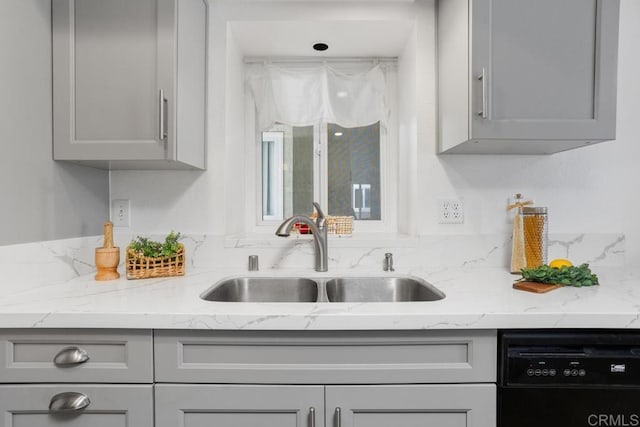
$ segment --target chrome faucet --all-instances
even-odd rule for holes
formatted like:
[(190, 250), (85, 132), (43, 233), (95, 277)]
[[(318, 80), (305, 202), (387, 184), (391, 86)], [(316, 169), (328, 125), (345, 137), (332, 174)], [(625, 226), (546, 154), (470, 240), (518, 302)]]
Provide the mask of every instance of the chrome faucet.
[(295, 223), (303, 223), (308, 225), (313, 236), (315, 247), (315, 270), (319, 272), (324, 272), (328, 271), (327, 239), (328, 233), (327, 229), (326, 218), (320, 206), (317, 202), (312, 202), (318, 215), (315, 221), (309, 217), (300, 215), (293, 216), (283, 221), (281, 225), (277, 229), (275, 235), (282, 237), (288, 237)]

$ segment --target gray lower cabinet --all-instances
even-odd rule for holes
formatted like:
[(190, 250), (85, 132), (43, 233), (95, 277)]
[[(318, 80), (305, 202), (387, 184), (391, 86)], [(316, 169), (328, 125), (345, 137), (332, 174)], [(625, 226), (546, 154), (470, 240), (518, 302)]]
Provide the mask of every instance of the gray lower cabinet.
[(496, 330), (452, 331), (233, 331), (131, 330), (41, 330), (5, 329), (0, 331), (0, 427), (200, 427), (221, 426), (248, 427), (298, 427), (385, 426), (496, 427)]
[(615, 139), (619, 0), (439, 0), (438, 5), (438, 56), (439, 152), (455, 154), (548, 154), (584, 146), (596, 142)]
[(156, 388), (156, 427), (200, 427), (219, 426), (252, 427), (259, 425), (263, 427), (312, 427), (317, 426), (338, 427), (342, 426), (363, 427), (416, 426), (462, 427), (481, 426), (486, 427), (495, 426), (495, 384), (441, 385), (381, 385), (340, 386), (228, 385), (180, 385), (158, 384)]
[[(0, 385), (0, 427), (50, 427), (54, 426), (85, 427), (153, 427), (153, 390), (151, 385), (88, 385), (67, 384), (63, 385)], [(67, 410), (49, 410), (50, 405), (57, 405)]]
[(151, 330), (93, 329), (1, 329), (0, 334), (0, 427), (119, 427), (153, 427), (153, 349), (152, 334)]
[(156, 414), (156, 427), (208, 427), (213, 426), (256, 427), (307, 427), (324, 427), (324, 386), (218, 385), (179, 385), (157, 384), (155, 392)]
[(207, 0), (146, 0), (124, 1), (84, 0), (52, 0), (53, 53), (53, 128), (54, 159), (79, 162), (91, 166), (114, 169), (205, 168), (206, 60)]
[(260, 426), (331, 427), (383, 426), (496, 427), (496, 330), (459, 331), (154, 331), (156, 394), (156, 427)]
[(326, 386), (326, 412), (327, 426), (339, 427), (343, 425), (353, 427), (386, 427), (393, 426), (412, 427), (427, 426), (450, 427), (465, 427), (478, 426), (487, 427), (496, 425), (496, 386), (492, 384), (484, 384), (446, 385), (435, 385), (333, 386)]

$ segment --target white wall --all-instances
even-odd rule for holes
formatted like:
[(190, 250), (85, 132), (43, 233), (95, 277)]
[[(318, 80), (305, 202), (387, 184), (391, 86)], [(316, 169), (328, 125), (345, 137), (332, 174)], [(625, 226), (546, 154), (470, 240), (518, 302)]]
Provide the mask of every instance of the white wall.
[[(507, 198), (519, 191), (550, 210), (550, 232), (554, 234), (583, 233), (624, 233), (627, 237), (627, 259), (629, 263), (640, 264), (640, 227), (637, 220), (640, 204), (636, 197), (635, 185), (640, 181), (640, 169), (634, 165), (640, 154), (640, 145), (636, 140), (640, 132), (640, 83), (640, 58), (637, 54), (636, 40), (640, 40), (640, 3), (636, 0), (621, 0), (617, 140), (550, 156), (436, 156), (435, 16), (433, 0), (417, 0), (417, 5), (401, 3), (394, 7), (403, 9), (416, 7), (415, 16), (418, 21), (401, 57), (399, 74), (406, 82), (400, 93), (400, 131), (401, 193), (399, 216), (402, 222), (401, 230), (414, 234), (501, 234), (509, 232), (505, 210)], [(240, 66), (239, 46), (235, 46), (224, 17), (227, 12), (220, 2), (213, 0), (211, 10), (210, 106), (208, 171), (204, 173), (184, 172), (113, 172), (111, 193), (113, 198), (130, 198), (132, 202), (132, 232), (137, 233), (165, 232), (173, 228), (184, 232), (217, 233), (237, 232), (242, 229), (245, 217), (243, 179), (252, 171), (243, 155), (242, 114), (238, 79)], [(335, 19), (345, 7), (344, 16), (352, 19), (379, 13), (389, 6), (332, 2), (321, 5), (289, 3), (279, 19)], [(450, 196), (463, 197), (465, 205), (465, 223), (460, 225), (441, 225), (436, 222), (436, 198)], [(247, 19), (271, 19), (253, 8)]]
[(102, 234), (102, 223), (108, 219), (108, 172), (69, 164), (57, 163), (52, 160), (51, 14), (51, 0), (1, 0), (0, 5), (0, 146), (2, 150), (0, 157), (0, 245), (6, 244)]

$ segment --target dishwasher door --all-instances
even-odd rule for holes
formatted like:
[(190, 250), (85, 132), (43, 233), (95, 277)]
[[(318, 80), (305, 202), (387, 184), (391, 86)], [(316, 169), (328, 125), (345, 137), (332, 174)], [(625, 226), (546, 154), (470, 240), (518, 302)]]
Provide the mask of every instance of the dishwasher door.
[(537, 387), (498, 387), (498, 427), (507, 427), (631, 427), (640, 426), (640, 388), (601, 388)]
[(501, 331), (499, 335), (499, 365), (497, 417), (499, 427), (640, 427), (640, 334), (636, 331), (594, 330), (559, 330)]

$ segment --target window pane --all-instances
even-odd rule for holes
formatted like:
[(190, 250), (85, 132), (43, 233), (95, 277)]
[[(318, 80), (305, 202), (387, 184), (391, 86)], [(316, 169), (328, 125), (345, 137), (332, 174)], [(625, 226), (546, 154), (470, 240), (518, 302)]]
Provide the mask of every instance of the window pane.
[(344, 128), (334, 124), (328, 124), (328, 212), (332, 215), (354, 216), (358, 220), (381, 220), (380, 163), (380, 122), (369, 126), (352, 128)]
[(275, 219), (282, 217), (282, 180), (284, 132), (273, 130), (262, 133), (262, 208), (263, 218), (268, 219)]
[(312, 210), (313, 192), (313, 127), (294, 127), (278, 124), (262, 134), (262, 216), (264, 220), (280, 220), (295, 214), (310, 214)]
[(313, 126), (308, 126), (304, 127), (293, 127), (292, 132), (293, 136), (292, 141), (292, 167), (291, 175), (292, 179), (291, 188), (291, 210), (287, 210), (286, 216), (297, 215), (310, 215), (313, 211), (313, 203), (314, 190), (313, 167), (314, 159), (313, 155), (314, 137)]

